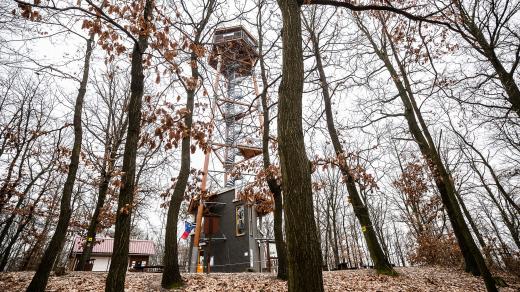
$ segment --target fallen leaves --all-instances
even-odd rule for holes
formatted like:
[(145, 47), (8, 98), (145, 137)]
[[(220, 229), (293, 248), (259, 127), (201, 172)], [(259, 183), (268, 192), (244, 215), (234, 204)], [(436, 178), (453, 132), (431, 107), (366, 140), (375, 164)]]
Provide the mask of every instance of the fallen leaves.
[[(396, 268), (400, 275), (396, 277), (378, 275), (372, 270), (352, 270), (328, 272), (324, 272), (324, 281), (325, 291), (414, 291), (454, 291), (486, 291), (482, 279), (460, 271), (436, 267), (410, 267), (408, 268)], [(184, 274), (185, 286), (180, 291), (195, 291), (199, 292), (222, 291), (240, 291), (263, 292), (288, 291), (286, 282), (277, 280), (273, 274), (247, 273), (238, 273), (230, 274), (216, 273), (211, 275), (201, 274)], [(77, 292), (82, 291), (103, 291), (107, 272), (70, 272), (69, 274), (59, 277), (51, 277), (46, 291), (60, 292), (65, 291)], [(155, 273), (128, 273), (124, 291), (166, 291), (160, 287), (161, 274)], [(0, 291), (23, 291), (28, 285), (34, 272), (10, 272), (8, 273), (0, 273)], [(501, 275), (510, 287), (501, 288), (500, 291), (505, 292), (520, 291), (520, 279), (506, 275)]]

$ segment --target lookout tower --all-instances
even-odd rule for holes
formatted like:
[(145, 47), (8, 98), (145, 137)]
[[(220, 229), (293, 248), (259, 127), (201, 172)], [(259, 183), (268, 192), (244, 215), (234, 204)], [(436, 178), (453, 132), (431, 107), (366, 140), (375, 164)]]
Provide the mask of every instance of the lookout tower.
[[(225, 78), (225, 86), (226, 94), (222, 96), (217, 96), (216, 101), (217, 109), (214, 122), (217, 134), (213, 140), (213, 150), (217, 158), (221, 160), (225, 171), (224, 182), (225, 186), (233, 186), (235, 178), (230, 177), (229, 173), (236, 164), (256, 156), (262, 153), (259, 136), (259, 129), (261, 125), (261, 113), (258, 102), (254, 104), (251, 96), (259, 95), (254, 77), (253, 69), (259, 56), (257, 50), (257, 40), (242, 26), (215, 29), (213, 44), (208, 60), (210, 65), (221, 75)], [(237, 154), (242, 156), (242, 160), (236, 161)], [(253, 81), (253, 88), (248, 85), (248, 81)]]
[(251, 76), (253, 68), (258, 58), (258, 54), (257, 50), (258, 44), (256, 39), (242, 26), (233, 26), (235, 27), (220, 28), (215, 30), (213, 41), (213, 45), (209, 59), (209, 64), (226, 78), (228, 79), (237, 76)]
[[(257, 40), (242, 26), (216, 28), (208, 62), (216, 71), (212, 112), (213, 134), (210, 138), (211, 151), (206, 154), (201, 188), (202, 194), (191, 200), (188, 211), (196, 217), (196, 226), (190, 246), (191, 259), (189, 271), (194, 272), (203, 265), (205, 271), (226, 272), (242, 272), (249, 269), (261, 271), (269, 265), (266, 260), (270, 253), (268, 241), (259, 230), (258, 224), (265, 213), (258, 213), (255, 207), (257, 202), (244, 201), (238, 196), (240, 185), (235, 182), (243, 179), (232, 174), (232, 170), (241, 163), (258, 156), (262, 153), (260, 137), (263, 117), (257, 97), (259, 94), (253, 69), (259, 56), (257, 50)], [(209, 160), (218, 162), (221, 166), (221, 170), (209, 169)]]

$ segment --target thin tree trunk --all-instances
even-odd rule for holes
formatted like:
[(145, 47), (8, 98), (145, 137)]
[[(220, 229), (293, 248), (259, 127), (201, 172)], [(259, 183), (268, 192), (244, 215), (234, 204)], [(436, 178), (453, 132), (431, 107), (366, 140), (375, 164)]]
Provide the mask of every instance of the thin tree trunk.
[[(123, 292), (128, 264), (128, 257), (131, 223), (131, 218), (135, 188), (136, 162), (137, 151), (140, 132), (142, 100), (144, 88), (143, 56), (148, 46), (148, 31), (139, 35), (138, 41), (134, 43), (131, 62), (131, 83), (130, 87), (131, 93), (128, 108), (128, 117), (129, 115), (127, 134), (123, 159), (122, 174), (121, 178), (122, 182), (118, 200), (113, 248), (109, 271), (106, 281), (105, 292)], [(144, 9), (143, 18), (145, 22), (151, 21), (153, 6), (153, 0), (147, 0)]]
[(505, 247), (506, 249), (505, 251), (508, 256), (510, 255), (509, 251), (508, 246), (505, 242), (500, 233), (500, 229), (497, 227), (494, 216), (493, 215), (487, 207), (481, 202), (481, 205), (484, 212), (488, 218), (491, 224), (499, 242), (500, 242), (500, 248), (504, 249)]
[(322, 261), (314, 214), (311, 180), (311, 164), (306, 155), (302, 123), (302, 100), (304, 76), (300, 6), (296, 0), (278, 0), (283, 20), (282, 42), (283, 46), (282, 79), (279, 89), (278, 136), (279, 140), (279, 154), (281, 163), (283, 199), (286, 222), (285, 226), (289, 268), (288, 272), (288, 292), (310, 291), (317, 292), (323, 291)]
[(6, 248), (3, 252), (2, 255), (2, 259), (0, 262), (0, 271), (4, 271), (8, 262), (9, 256), (13, 247), (21, 233), (25, 228), (32, 218), (32, 209), (31, 212), (25, 220), (19, 224), (15, 233), (8, 244)]
[[(407, 73), (400, 59), (392, 42), (388, 42), (391, 48), (393, 57), (397, 63), (401, 75), (398, 74), (388, 56), (389, 55), (385, 47), (379, 48), (370, 34), (362, 24), (358, 22), (359, 27), (370, 42), (377, 55), (382, 61), (390, 74), (405, 108), (404, 115), (407, 121), (411, 133), (427, 163), (434, 177), (435, 183), (439, 191), (444, 206), (447, 212), (465, 261), (466, 271), (470, 271), (474, 275), (482, 275), (488, 291), (497, 291), (494, 280), (487, 266), (483, 257), (474, 240), (466, 223), (455, 194), (456, 190), (451, 177), (444, 165), (436, 148), (428, 128), (416, 103), (407, 77)], [(383, 22), (383, 31), (387, 40), (391, 40), (391, 37)]]
[[(167, 289), (178, 287), (182, 285), (183, 281), (180, 272), (178, 260), (179, 256), (178, 251), (177, 231), (178, 219), (179, 214), (190, 172), (191, 146), (191, 130), (193, 122), (193, 117), (195, 94), (197, 88), (185, 83), (184, 85), (187, 94), (186, 109), (188, 110), (184, 118), (184, 123), (185, 131), (183, 134), (181, 145), (181, 164), (178, 177), (171, 197), (167, 217), (165, 239), (164, 270), (162, 275), (161, 286)], [(211, 0), (206, 4), (204, 18), (196, 25), (197, 29), (195, 33), (194, 44), (200, 47), (201, 36), (209, 20), (213, 13), (216, 4), (216, 0)], [(193, 50), (190, 55), (191, 73), (191, 78), (198, 80), (200, 76), (197, 63), (198, 56)]]
[(326, 212), (324, 218), (325, 216), (325, 245), (323, 257), (323, 261), (328, 271), (329, 269), (329, 244), (331, 241), (330, 222), (328, 212), (329, 214), (329, 205), (328, 200), (327, 198), (327, 203)]
[(519, 250), (520, 248), (520, 240), (519, 231), (510, 219), (506, 212), (497, 199), (494, 195), (488, 184), (486, 182), (483, 175), (474, 163), (472, 163), (472, 167), (479, 177), (480, 181), (482, 182), (483, 186), (492, 202), (494, 203), (500, 214), (504, 223), (510, 232), (512, 238), (516, 245)]
[[(43, 247), (49, 227), (52, 221), (52, 216), (48, 216), (45, 220), (44, 226), (40, 235), (40, 236), (37, 237), (36, 241), (32, 247), (26, 255), (19, 269), (23, 271), (28, 270), (31, 265), (31, 263), (36, 257), (40, 251)], [(56, 198), (58, 193), (55, 193), (51, 207), (50, 209), (54, 209), (54, 206), (52, 206), (56, 202)]]
[[(277, 278), (283, 280), (287, 280), (288, 274), (287, 252), (283, 231), (283, 204), (282, 191), (280, 186), (269, 169), (271, 165), (269, 154), (270, 114), (269, 109), (267, 91), (269, 85), (268, 83), (263, 52), (263, 38), (262, 25), (258, 24), (258, 44), (260, 59), (259, 58), (261, 76), (263, 88), (261, 95), (261, 99), (263, 118), (262, 144), (263, 164), (264, 170), (268, 172), (267, 183), (270, 191), (273, 195), (274, 200), (273, 225), (275, 241), (278, 263)], [(262, 19), (262, 7), (259, 7), (259, 18)]]
[[(86, 264), (90, 258), (93, 249), (96, 243), (96, 237), (101, 211), (105, 203), (106, 198), (109, 186), (109, 183), (112, 176), (112, 166), (114, 162), (117, 151), (117, 148), (107, 151), (111, 153), (108, 159), (105, 155), (101, 177), (101, 183), (98, 189), (98, 196), (94, 212), (88, 226), (87, 231), (85, 246), (81, 257), (76, 266), (76, 270), (81, 271), (85, 270)], [(106, 164), (109, 165), (107, 170)]]
[[(30, 148), (29, 144), (35, 139), (36, 139), (37, 135), (32, 135), (31, 138), (27, 139), (29, 128), (29, 122), (32, 118), (30, 116), (33, 110), (31, 107), (32, 99), (36, 93), (36, 90), (30, 97), (28, 104), (29, 108), (27, 109), (26, 114), (25, 122), (23, 128), (23, 133), (20, 133), (22, 125), (23, 117), (20, 117), (20, 121), (17, 125), (17, 129), (18, 135), (23, 137), (22, 141), (17, 141), (16, 152), (12, 159), (7, 171), (5, 175), (4, 183), (0, 189), (0, 212), (3, 211), (5, 206), (16, 192), (15, 189), (20, 181), (23, 168), (22, 166), (25, 161), (27, 157), (27, 154)], [(20, 157), (20, 161), (18, 169), (18, 175), (15, 180), (16, 181), (11, 181), (12, 176), (17, 162)], [(25, 98), (21, 108), (23, 109), (25, 102)]]
[(463, 212), (471, 227), (482, 249), (486, 249), (486, 244), (474, 221), (461, 196), (458, 191), (454, 193), (456, 194), (456, 195)]
[(393, 226), (394, 228), (394, 232), (396, 240), (396, 247), (398, 255), (398, 258), (401, 262), (403, 267), (405, 267), (406, 266), (404, 257), (400, 242), (399, 241), (399, 236), (397, 232), (397, 230), (395, 226), (395, 221)]
[[(480, 151), (462, 135), (455, 131), (458, 137), (468, 146), (481, 158), (482, 162), (486, 168), (490, 171), (491, 176), (496, 185), (496, 186), (500, 193), (509, 204), (515, 209), (518, 214), (520, 214), (520, 206), (512, 199), (510, 195), (505, 189), (499, 179), (498, 176), (481, 151)], [(482, 177), (481, 180), (484, 184), (483, 175), (480, 174), (478, 175)], [(478, 171), (475, 164), (474, 169)]]
[(98, 196), (94, 212), (87, 228), (86, 240), (83, 252), (75, 268), (77, 271), (86, 270), (86, 265), (90, 258), (93, 249), (96, 243), (96, 237), (99, 227), (101, 211), (104, 206), (109, 187), (110, 181), (113, 176), (114, 167), (119, 149), (122, 143), (124, 134), (123, 134), (127, 127), (128, 120), (123, 118), (121, 119), (117, 129), (111, 132), (112, 124), (112, 120), (115, 123), (114, 117), (115, 113), (113, 108), (109, 108), (108, 123), (107, 121), (105, 140), (105, 148), (100, 176), (100, 184), (98, 188)]
[(34, 210), (36, 206), (46, 191), (46, 187), (49, 180), (47, 180), (44, 184), (41, 190), (29, 209), (28, 215), (26, 215), (26, 218), (20, 220), (19, 224), (13, 236), (6, 247), (1, 254), (2, 258), (0, 262), (0, 272), (4, 270), (7, 264), (11, 250), (14, 245), (17, 241), (20, 235), (25, 228), (31, 221), (34, 215)]
[(393, 275), (397, 274), (390, 264), (387, 257), (383, 251), (375, 230), (367, 207), (363, 201), (356, 187), (356, 182), (350, 170), (345, 153), (339, 139), (337, 131), (334, 124), (330, 93), (324, 69), (318, 40), (313, 30), (309, 27), (308, 29), (311, 35), (311, 40), (315, 57), (320, 80), (325, 108), (327, 127), (335, 153), (339, 161), (340, 169), (342, 174), (346, 179), (346, 183), (350, 201), (357, 219), (362, 227), (363, 233), (370, 256), (378, 273)]
[[(20, 208), (32, 187), (42, 175), (46, 172), (51, 168), (52, 164), (48, 164), (48, 166), (43, 168), (35, 177), (31, 179), (30, 183), (25, 187), (23, 192), (22, 193), (23, 195), (19, 198), (17, 203), (15, 207), (15, 210)], [(17, 213), (16, 212), (12, 212), (8, 219), (4, 222), (4, 226), (1, 233), (0, 234), (0, 247), (2, 246), (5, 238), (6, 237), (10, 227), (17, 215)]]
[(87, 87), (94, 36), (92, 34), (87, 41), (83, 72), (79, 90), (75, 103), (73, 124), (74, 128), (74, 142), (71, 154), (67, 177), (63, 190), (60, 206), (60, 213), (56, 229), (52, 238), (44, 254), (36, 272), (26, 291), (31, 292), (44, 291), (47, 284), (48, 278), (57, 256), (63, 247), (72, 211), (71, 208), (71, 198), (77, 172), (79, 165), (82, 137), (82, 129), (81, 118), (83, 105)]
[(340, 262), (339, 250), (338, 237), (338, 232), (336, 218), (337, 218), (336, 213), (337, 208), (335, 200), (336, 200), (337, 191), (336, 190), (334, 196), (333, 200), (334, 202), (331, 213), (332, 229), (331, 231), (333, 236), (333, 250), (334, 254), (335, 266), (336, 270), (339, 266)]
[[(343, 207), (344, 212), (342, 218), (342, 226), (345, 239), (346, 248), (347, 254), (347, 258), (349, 267), (352, 268), (353, 266), (352, 261), (352, 260), (356, 260), (355, 259), (354, 254), (354, 249), (352, 245), (353, 245), (352, 243), (349, 247), (349, 242), (347, 230), (345, 223), (345, 219), (346, 215), (345, 212), (346, 208)], [(351, 261), (351, 255), (352, 253), (352, 259)], [(352, 248), (350, 247), (351, 245), (352, 247)]]
[[(181, 164), (179, 173), (170, 201), (167, 217), (165, 240), (164, 269), (162, 276), (161, 287), (169, 289), (181, 286), (183, 281), (180, 272), (178, 262), (177, 230), (178, 216), (179, 214), (190, 172), (191, 142), (191, 131), (193, 116), (195, 93), (194, 89), (188, 89), (187, 96), (186, 107), (188, 111), (184, 118), (185, 133), (183, 135), (181, 146)], [(199, 78), (198, 68), (192, 66), (192, 78)], [(195, 53), (191, 53), (191, 63), (196, 65), (197, 59)]]

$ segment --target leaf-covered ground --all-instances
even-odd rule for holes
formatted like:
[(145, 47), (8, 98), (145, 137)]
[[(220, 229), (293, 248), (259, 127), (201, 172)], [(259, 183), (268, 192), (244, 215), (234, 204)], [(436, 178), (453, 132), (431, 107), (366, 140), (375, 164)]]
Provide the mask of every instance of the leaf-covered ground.
[[(372, 270), (355, 270), (328, 272), (324, 272), (324, 283), (326, 291), (451, 291), (486, 291), (481, 279), (462, 272), (440, 268), (426, 267), (414, 268), (396, 268), (401, 275), (397, 277), (382, 276), (376, 275)], [(213, 274), (209, 275), (195, 274), (185, 274), (186, 286), (180, 291), (286, 291), (286, 284), (275, 279), (273, 275), (254, 273), (243, 273), (239, 274)], [(72, 272), (60, 277), (51, 277), (46, 291), (104, 291), (104, 285), (106, 273), (86, 272)], [(161, 291), (160, 284), (161, 274), (147, 273), (127, 273), (126, 291)], [(33, 272), (12, 272), (10, 273), (0, 273), (0, 291), (24, 291), (31, 279)], [(511, 276), (501, 275), (510, 287), (502, 288), (499, 291), (520, 291), (520, 279)]]

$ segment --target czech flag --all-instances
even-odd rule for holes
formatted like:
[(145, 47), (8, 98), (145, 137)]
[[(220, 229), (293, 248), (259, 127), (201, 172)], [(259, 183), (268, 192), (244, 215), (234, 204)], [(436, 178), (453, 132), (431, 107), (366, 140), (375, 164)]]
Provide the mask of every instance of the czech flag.
[(185, 230), (181, 237), (181, 239), (187, 239), (192, 230), (195, 228), (195, 224), (191, 223), (192, 222), (185, 221)]

